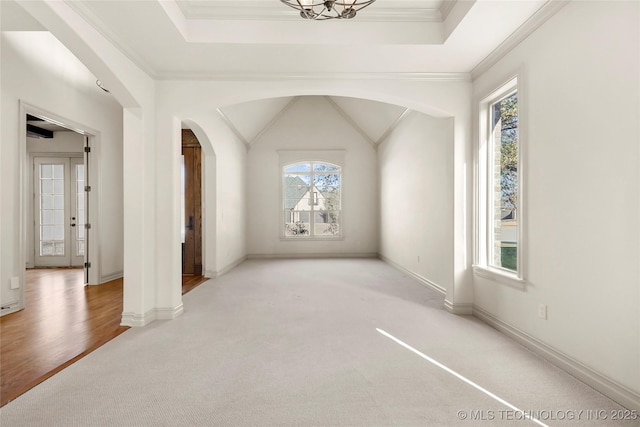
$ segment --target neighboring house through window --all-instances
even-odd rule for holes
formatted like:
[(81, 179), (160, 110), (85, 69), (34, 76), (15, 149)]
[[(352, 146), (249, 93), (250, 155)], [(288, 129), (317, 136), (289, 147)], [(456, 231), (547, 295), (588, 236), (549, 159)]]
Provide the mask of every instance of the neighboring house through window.
[(283, 234), (285, 238), (336, 237), (341, 236), (341, 184), (342, 170), (340, 166), (331, 163), (310, 161), (286, 165), (282, 168), (283, 184)]
[(476, 263), (479, 267), (518, 279), (522, 279), (522, 230), (521, 157), (519, 125), (519, 95), (517, 85), (517, 79), (513, 79), (480, 102), (480, 139), (478, 161), (478, 227), (477, 258)]

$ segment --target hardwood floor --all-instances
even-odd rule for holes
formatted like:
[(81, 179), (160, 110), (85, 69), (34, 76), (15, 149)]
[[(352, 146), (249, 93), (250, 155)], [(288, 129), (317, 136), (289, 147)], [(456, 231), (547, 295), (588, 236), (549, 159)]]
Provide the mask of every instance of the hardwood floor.
[[(123, 280), (119, 279), (97, 286), (83, 286), (83, 269), (27, 269), (26, 278), (26, 309), (0, 317), (0, 407), (4, 405), (128, 329), (120, 325), (122, 309)], [(208, 279), (201, 276), (183, 276), (183, 294)]]

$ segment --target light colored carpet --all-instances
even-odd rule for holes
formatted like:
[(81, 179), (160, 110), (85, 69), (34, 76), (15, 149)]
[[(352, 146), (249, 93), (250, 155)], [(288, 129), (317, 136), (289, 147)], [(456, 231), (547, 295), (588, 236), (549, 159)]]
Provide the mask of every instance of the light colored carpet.
[(473, 317), (449, 315), (443, 308), (443, 297), (379, 260), (322, 259), (318, 260), (249, 260), (223, 277), (206, 282), (184, 296), (185, 313), (174, 321), (157, 321), (145, 328), (131, 329), (2, 408), (0, 415), (1, 426), (392, 426), (472, 425), (472, 418), (485, 418), (483, 425), (535, 425), (500, 402), (377, 331), (377, 327), (518, 408), (540, 416), (546, 425), (620, 425), (607, 420), (587, 420), (596, 411), (609, 411), (623, 408)]

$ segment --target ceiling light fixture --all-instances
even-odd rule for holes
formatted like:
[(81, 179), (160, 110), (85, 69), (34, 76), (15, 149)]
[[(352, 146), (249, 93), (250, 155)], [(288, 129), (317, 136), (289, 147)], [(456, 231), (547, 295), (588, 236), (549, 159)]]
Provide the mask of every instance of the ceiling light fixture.
[(300, 11), (300, 16), (305, 19), (316, 20), (341, 19), (351, 19), (355, 17), (358, 11), (372, 4), (375, 0), (285, 0), (281, 0), (281, 2), (292, 8)]

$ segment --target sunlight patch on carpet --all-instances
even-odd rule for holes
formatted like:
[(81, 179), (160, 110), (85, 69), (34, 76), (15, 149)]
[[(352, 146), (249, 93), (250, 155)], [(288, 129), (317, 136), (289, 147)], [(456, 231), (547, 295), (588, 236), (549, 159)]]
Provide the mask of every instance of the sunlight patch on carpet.
[(424, 359), (454, 376), (490, 397), (501, 403), (520, 414), (524, 417), (541, 426), (546, 427), (550, 427), (534, 417), (491, 392), (472, 381), (446, 366), (434, 359), (430, 357), (383, 330), (376, 327), (376, 329), (379, 333), (387, 337)]

